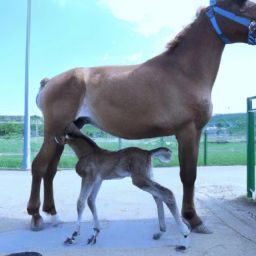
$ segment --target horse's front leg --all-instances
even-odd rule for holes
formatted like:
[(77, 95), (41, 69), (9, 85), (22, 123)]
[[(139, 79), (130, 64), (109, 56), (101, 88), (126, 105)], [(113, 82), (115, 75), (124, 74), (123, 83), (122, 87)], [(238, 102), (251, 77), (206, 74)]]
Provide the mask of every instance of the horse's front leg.
[(201, 130), (196, 127), (195, 124), (192, 123), (187, 126), (181, 130), (176, 135), (178, 142), (179, 151), (180, 171), (180, 177), (183, 184), (183, 193), (182, 216), (190, 223), (191, 227), (194, 232), (205, 233), (212, 233), (204, 224), (201, 219), (197, 214), (194, 204), (194, 184), (196, 179), (197, 171), (197, 163)]
[[(59, 154), (59, 158), (62, 152), (63, 148), (55, 143), (54, 137), (49, 135), (45, 135), (44, 141), (39, 152), (36, 157), (33, 161), (32, 166), (32, 184), (30, 197), (27, 208), (28, 214), (32, 215), (31, 226), (31, 230), (39, 230), (43, 228), (43, 219), (39, 213), (40, 201), (40, 187), (42, 178), (46, 176), (47, 170), (50, 175), (49, 167), (53, 166), (49, 163), (54, 163), (54, 165), (57, 165), (56, 154)], [(48, 192), (44, 193), (47, 194), (46, 198), (49, 202), (43, 204), (51, 209), (48, 213), (56, 214), (53, 197), (52, 190), (52, 180), (56, 171), (53, 170), (53, 176), (51, 173), (51, 178), (49, 179), (46, 177), (47, 182), (44, 184)]]

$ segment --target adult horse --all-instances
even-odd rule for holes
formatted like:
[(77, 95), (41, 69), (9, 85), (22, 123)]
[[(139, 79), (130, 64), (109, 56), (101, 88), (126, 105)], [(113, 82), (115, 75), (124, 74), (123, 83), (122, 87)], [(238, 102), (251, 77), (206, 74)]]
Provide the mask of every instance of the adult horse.
[(54, 140), (54, 136), (64, 134), (64, 128), (73, 121), (80, 128), (86, 123), (91, 123), (105, 131), (117, 136), (130, 139), (137, 139), (171, 135), (176, 135), (179, 147), (180, 175), (183, 186), (183, 194), (182, 215), (189, 222), (193, 229), (205, 233), (209, 232), (196, 212), (194, 204), (194, 184), (196, 177), (199, 141), (202, 129), (210, 118), (212, 113), (211, 92), (219, 67), (225, 44), (240, 42), (255, 44), (256, 24), (252, 19), (256, 19), (256, 5), (253, 1), (239, 0), (213, 0), (208, 8), (202, 9), (193, 23), (185, 28), (169, 45), (165, 52), (140, 65), (124, 66), (114, 66), (91, 68), (77, 68), (63, 73), (47, 81), (43, 81), (38, 95), (37, 102), (43, 113), (44, 119), (44, 142), (32, 165), (32, 188), (27, 210), (32, 217), (31, 225), (32, 229), (37, 230), (42, 229), (43, 221), (39, 213), (40, 201), (40, 185), (43, 177), (44, 183), (44, 196), (43, 211), (55, 216), (56, 212), (53, 195), (53, 179), (56, 173), (59, 160), (63, 150), (63, 146), (57, 145)]

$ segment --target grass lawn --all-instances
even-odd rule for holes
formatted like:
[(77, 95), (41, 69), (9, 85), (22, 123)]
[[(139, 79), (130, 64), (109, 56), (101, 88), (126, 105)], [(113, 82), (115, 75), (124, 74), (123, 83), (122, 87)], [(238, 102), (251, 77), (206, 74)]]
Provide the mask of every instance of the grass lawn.
[[(207, 148), (207, 165), (246, 165), (246, 143), (208, 143)], [(18, 138), (0, 138), (0, 168), (21, 168), (22, 160), (22, 138), (16, 137)], [(154, 159), (154, 167), (165, 166), (176, 166), (179, 164), (178, 159), (178, 148), (176, 140), (172, 137), (167, 137), (162, 140), (158, 138), (158, 139), (139, 140), (135, 141), (122, 140), (122, 147), (135, 146), (147, 149), (153, 149), (162, 146), (172, 149), (173, 153), (173, 158), (171, 162), (167, 164), (164, 164)], [(71, 149), (67, 145), (61, 159), (59, 166), (61, 168), (74, 168), (75, 164), (77, 160)], [(109, 139), (104, 139), (100, 138), (95, 140), (103, 148), (111, 150), (118, 150), (118, 139), (113, 138)], [(42, 143), (43, 138), (31, 138), (31, 158), (33, 159), (39, 150)], [(201, 143), (200, 148), (198, 164), (203, 166), (204, 162), (204, 153), (203, 143)]]

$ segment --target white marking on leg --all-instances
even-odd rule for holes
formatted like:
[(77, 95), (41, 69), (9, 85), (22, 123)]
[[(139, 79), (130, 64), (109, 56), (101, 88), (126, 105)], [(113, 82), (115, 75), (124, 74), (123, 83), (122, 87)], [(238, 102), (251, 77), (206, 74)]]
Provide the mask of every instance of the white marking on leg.
[(80, 194), (78, 199), (77, 202), (77, 219), (76, 228), (72, 235), (66, 239), (64, 243), (67, 244), (71, 244), (75, 243), (80, 234), (80, 232), (82, 216), (85, 206), (85, 202), (91, 192), (93, 187), (94, 181), (90, 180), (91, 179), (82, 178)]
[(165, 232), (166, 230), (165, 217), (163, 204), (162, 200), (158, 199), (160, 198), (154, 197), (153, 197), (156, 203), (157, 207), (158, 216), (159, 226), (160, 232), (157, 233), (153, 235), (153, 239), (155, 240), (159, 240)]
[(62, 222), (58, 214), (54, 214), (56, 215), (51, 215), (51, 222), (52, 226), (56, 227), (57, 226), (62, 223)]

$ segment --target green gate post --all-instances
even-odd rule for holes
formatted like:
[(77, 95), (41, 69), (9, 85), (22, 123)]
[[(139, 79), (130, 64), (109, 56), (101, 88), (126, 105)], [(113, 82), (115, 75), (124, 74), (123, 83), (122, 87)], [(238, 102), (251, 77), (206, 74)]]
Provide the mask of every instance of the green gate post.
[(252, 106), (252, 100), (256, 98), (256, 97), (250, 97), (252, 98), (247, 98), (247, 197), (250, 198), (253, 196), (252, 191), (255, 191), (255, 143), (254, 122), (254, 110)]
[(161, 137), (160, 139), (160, 143), (161, 147), (164, 147), (164, 137)]
[(120, 138), (118, 138), (118, 149), (121, 150), (122, 148), (122, 139)]
[(204, 164), (206, 167), (207, 163), (207, 144), (208, 146), (207, 142), (208, 138), (207, 129), (205, 129), (204, 132)]

